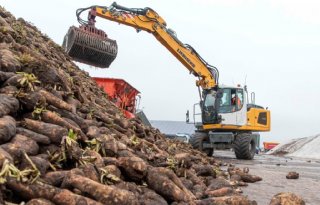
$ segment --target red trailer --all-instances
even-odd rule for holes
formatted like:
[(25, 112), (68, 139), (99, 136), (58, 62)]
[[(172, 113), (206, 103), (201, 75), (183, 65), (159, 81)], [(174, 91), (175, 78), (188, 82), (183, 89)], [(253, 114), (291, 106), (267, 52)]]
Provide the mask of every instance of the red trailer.
[(107, 94), (109, 98), (109, 100), (115, 103), (122, 110), (126, 117), (130, 119), (135, 117), (136, 107), (136, 98), (140, 92), (124, 80), (123, 79), (109, 78), (101, 78), (95, 77), (93, 78), (97, 83), (98, 85), (102, 87)]
[(272, 149), (278, 145), (280, 143), (276, 142), (263, 142), (264, 148), (264, 150), (268, 151)]

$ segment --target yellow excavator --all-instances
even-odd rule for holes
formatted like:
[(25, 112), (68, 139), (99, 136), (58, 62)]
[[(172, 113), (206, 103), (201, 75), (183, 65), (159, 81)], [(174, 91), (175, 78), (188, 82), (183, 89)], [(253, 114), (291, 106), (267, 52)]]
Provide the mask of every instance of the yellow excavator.
[[(66, 52), (76, 61), (82, 62), (96, 67), (105, 68), (109, 67), (112, 62), (116, 57), (118, 50), (116, 41), (111, 39), (101, 30), (95, 27), (96, 17), (112, 21), (132, 27), (139, 31), (146, 31), (154, 35), (156, 39), (170, 51), (192, 74), (198, 78), (196, 84), (199, 89), (202, 124), (197, 124), (195, 133), (191, 136), (190, 141), (193, 147), (202, 151), (211, 156), (215, 149), (233, 148), (238, 159), (253, 159), (258, 145), (260, 136), (258, 132), (263, 131), (270, 131), (270, 111), (254, 103), (254, 95), (251, 95), (251, 101), (249, 104), (249, 96), (246, 87), (236, 86), (223, 86), (218, 83), (219, 73), (217, 68), (207, 63), (192, 46), (182, 43), (172, 29), (167, 28), (166, 22), (160, 15), (150, 8), (139, 9), (135, 8), (128, 8), (121, 6), (115, 2), (109, 6), (91, 6), (87, 8), (78, 9), (76, 13), (78, 20), (81, 25), (79, 28), (71, 26), (64, 39), (63, 46)], [(88, 10), (88, 16), (87, 20), (80, 19), (81, 13)], [(189, 119), (189, 113), (187, 113), (187, 119)]]

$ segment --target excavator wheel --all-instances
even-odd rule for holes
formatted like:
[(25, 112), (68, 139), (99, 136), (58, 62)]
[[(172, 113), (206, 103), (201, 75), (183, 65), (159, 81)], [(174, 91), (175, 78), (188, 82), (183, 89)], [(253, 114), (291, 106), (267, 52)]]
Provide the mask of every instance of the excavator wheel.
[(249, 160), (253, 159), (256, 151), (256, 142), (252, 136), (248, 133), (241, 133), (236, 136), (234, 143), (234, 148), (235, 154), (237, 159), (242, 159)]
[(206, 133), (197, 132), (193, 134), (192, 135), (190, 139), (190, 143), (194, 149), (197, 149), (203, 152), (208, 156), (212, 156), (214, 151), (213, 148), (209, 148), (203, 149), (203, 142), (208, 141), (208, 134)]
[(86, 26), (82, 26), (78, 28), (74, 26), (71, 26), (68, 31), (64, 38), (63, 45), (62, 45), (68, 55), (73, 58), (73, 60), (87, 64), (93, 66), (103, 68), (108, 68), (115, 58), (116, 58), (118, 49), (116, 41), (108, 38), (106, 34), (103, 31), (91, 26)]

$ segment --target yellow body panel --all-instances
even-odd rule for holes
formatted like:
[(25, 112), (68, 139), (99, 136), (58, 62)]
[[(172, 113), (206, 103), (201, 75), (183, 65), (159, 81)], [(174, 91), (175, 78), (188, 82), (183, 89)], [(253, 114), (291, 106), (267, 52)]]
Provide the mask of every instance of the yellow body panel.
[[(270, 116), (270, 112), (271, 111), (258, 108), (251, 108), (247, 113), (247, 124), (242, 126), (231, 125), (215, 124), (207, 124), (203, 125), (203, 129), (206, 130), (223, 130), (252, 131), (270, 131), (271, 123)], [(266, 116), (265, 123), (261, 124), (261, 121), (259, 124), (259, 114), (261, 114), (262, 113), (267, 113), (265, 114)]]

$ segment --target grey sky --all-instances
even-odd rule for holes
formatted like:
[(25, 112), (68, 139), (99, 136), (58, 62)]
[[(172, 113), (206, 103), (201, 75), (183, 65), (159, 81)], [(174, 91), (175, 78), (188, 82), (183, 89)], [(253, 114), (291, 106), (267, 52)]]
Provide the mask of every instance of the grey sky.
[[(117, 3), (124, 6), (138, 8), (151, 7), (165, 19), (169, 27), (176, 31), (181, 41), (191, 45), (211, 64), (217, 66), (220, 72), (220, 82), (227, 85), (244, 84), (245, 78), (250, 92), (255, 90), (256, 96), (256, 103), (269, 108), (272, 113), (272, 132), (262, 134), (265, 140), (283, 141), (283, 139), (313, 135), (320, 132), (320, 113), (319, 108), (320, 96), (320, 74), (320, 1), (272, 0), (179, 0), (172, 1), (164, 0), (140, 0), (130, 1), (118, 0)], [(136, 33), (134, 29), (98, 18), (97, 27), (105, 30), (110, 37), (117, 40), (119, 47), (118, 57), (108, 70), (100, 70), (83, 65), (79, 66), (94, 76), (123, 78), (143, 93), (141, 105), (149, 118), (155, 120), (184, 120), (186, 110), (190, 109), (199, 99), (194, 77), (151, 35), (144, 32)], [(78, 25), (75, 14), (75, 9), (94, 5), (110, 5), (113, 1), (83, 0), (57, 0), (53, 1), (33, 0), (24, 1), (12, 0), (0, 0), (0, 4), (10, 11), (17, 17), (22, 17), (31, 22), (60, 45), (70, 25)]]

